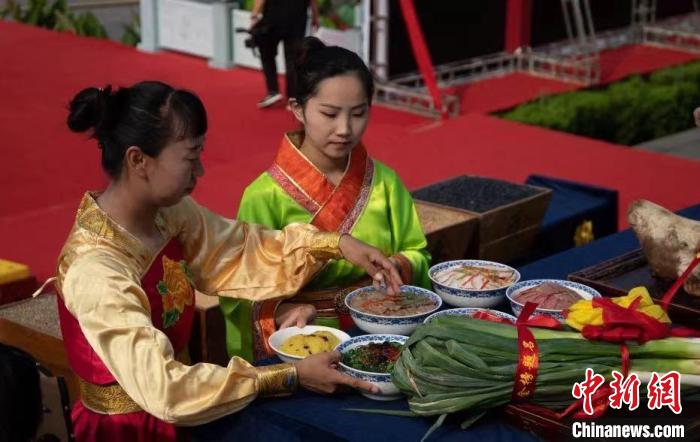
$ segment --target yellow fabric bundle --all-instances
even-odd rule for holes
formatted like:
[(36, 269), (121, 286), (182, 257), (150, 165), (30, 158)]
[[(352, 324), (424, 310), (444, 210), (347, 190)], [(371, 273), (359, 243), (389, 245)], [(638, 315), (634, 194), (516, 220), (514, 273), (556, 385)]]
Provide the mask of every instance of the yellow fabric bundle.
[(0, 284), (3, 284), (20, 280), (28, 277), (32, 275), (31, 274), (28, 266), (18, 263), (10, 261), (0, 259)]
[[(636, 310), (665, 323), (671, 322), (668, 316), (660, 306), (655, 304), (649, 293), (645, 287), (635, 287), (625, 296), (614, 298), (610, 298), (614, 303), (625, 308), (629, 307), (635, 299), (641, 298), (640, 302)], [(568, 311), (566, 322), (571, 327), (580, 331), (587, 325), (599, 326), (603, 325), (603, 316), (602, 309), (597, 307), (593, 307), (591, 300), (581, 300), (571, 306)]]

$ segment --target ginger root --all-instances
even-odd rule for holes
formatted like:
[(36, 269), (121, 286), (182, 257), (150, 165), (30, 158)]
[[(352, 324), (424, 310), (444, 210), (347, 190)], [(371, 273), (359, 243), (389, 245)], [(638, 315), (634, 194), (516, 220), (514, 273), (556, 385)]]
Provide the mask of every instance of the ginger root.
[[(685, 271), (698, 252), (700, 245), (700, 221), (691, 220), (677, 215), (660, 206), (645, 200), (639, 200), (632, 203), (629, 207), (627, 216), (628, 220), (640, 242), (645, 255), (654, 274), (664, 279), (675, 280)], [(700, 271), (698, 267), (684, 285), (685, 291), (690, 294), (700, 296)]]

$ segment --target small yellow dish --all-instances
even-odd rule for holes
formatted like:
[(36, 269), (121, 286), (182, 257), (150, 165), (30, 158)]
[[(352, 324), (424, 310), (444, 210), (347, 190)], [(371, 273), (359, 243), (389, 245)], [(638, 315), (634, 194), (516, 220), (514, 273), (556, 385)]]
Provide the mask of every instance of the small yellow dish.
[[(333, 350), (341, 343), (351, 338), (347, 333), (337, 329), (329, 327), (313, 325), (307, 325), (303, 328), (295, 327), (291, 327), (278, 330), (271, 335), (268, 339), (268, 344), (281, 360), (285, 362), (293, 362), (301, 360), (313, 354)], [(310, 348), (304, 348), (305, 345)]]
[(302, 356), (302, 357), (332, 350), (340, 343), (340, 339), (328, 331), (318, 331), (310, 334), (300, 334), (289, 337), (283, 342), (280, 348), (283, 352), (296, 356)]

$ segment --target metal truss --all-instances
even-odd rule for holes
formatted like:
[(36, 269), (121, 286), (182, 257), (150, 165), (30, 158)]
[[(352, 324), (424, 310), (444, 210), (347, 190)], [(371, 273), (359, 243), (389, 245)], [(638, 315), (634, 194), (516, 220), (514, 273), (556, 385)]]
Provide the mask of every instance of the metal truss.
[(696, 53), (700, 53), (700, 13), (696, 12), (683, 16), (677, 17), (652, 25), (642, 26), (642, 42), (648, 44), (686, 51)]
[(434, 103), (432, 96), (423, 88), (411, 88), (390, 83), (378, 83), (375, 88), (375, 101), (386, 107), (394, 108), (400, 110), (407, 111), (428, 117), (437, 118), (445, 114), (451, 117), (455, 117), (459, 115), (460, 111), (460, 102), (458, 96), (451, 94), (442, 94), (441, 98), (443, 105), (443, 109), (437, 109)]
[(656, 21), (656, 0), (633, 0), (630, 27), (596, 34), (588, 0), (561, 0), (564, 20), (567, 31), (567, 40), (534, 48), (522, 48), (513, 53), (498, 53), (446, 64), (434, 66), (439, 88), (448, 90), (442, 96), (444, 109), (436, 109), (432, 99), (426, 89), (420, 73), (410, 73), (394, 77), (377, 85), (377, 102), (386, 106), (435, 117), (446, 113), (451, 116), (458, 115), (460, 100), (449, 88), (519, 72), (587, 86), (598, 84), (600, 80), (600, 52), (632, 44), (648, 44), (691, 52), (700, 53), (700, 14), (697, 0), (695, 0), (695, 12), (661, 21)]

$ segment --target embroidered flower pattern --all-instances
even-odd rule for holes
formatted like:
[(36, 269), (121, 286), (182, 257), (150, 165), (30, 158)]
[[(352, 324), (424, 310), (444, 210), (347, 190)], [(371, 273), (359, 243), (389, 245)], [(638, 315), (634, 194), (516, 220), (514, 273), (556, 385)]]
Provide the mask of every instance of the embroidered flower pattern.
[(179, 262), (171, 260), (167, 256), (163, 256), (163, 280), (158, 282), (157, 288), (162, 297), (163, 309), (163, 327), (166, 328), (173, 326), (179, 319), (186, 306), (192, 305), (194, 296), (192, 275), (184, 260)]

